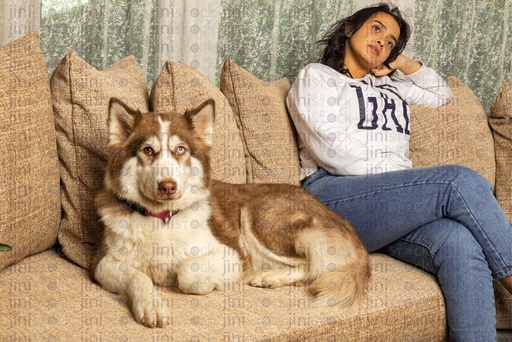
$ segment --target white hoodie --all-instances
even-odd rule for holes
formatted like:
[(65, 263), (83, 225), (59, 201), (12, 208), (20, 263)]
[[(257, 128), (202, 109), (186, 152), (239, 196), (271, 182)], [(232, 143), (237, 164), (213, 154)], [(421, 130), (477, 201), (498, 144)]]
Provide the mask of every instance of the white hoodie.
[(412, 164), (409, 158), (410, 118), (409, 105), (416, 104), (434, 107), (446, 104), (453, 98), (453, 93), (444, 80), (433, 70), (424, 65), (412, 75), (404, 75), (402, 81), (391, 80), (388, 76), (378, 77), (369, 74), (359, 79), (352, 79), (323, 64), (313, 63), (302, 69), (291, 87), (287, 99), (287, 106), (298, 133), (299, 153), (301, 164), (301, 178), (304, 178), (321, 167), (334, 174), (343, 175), (365, 175), (411, 168)]

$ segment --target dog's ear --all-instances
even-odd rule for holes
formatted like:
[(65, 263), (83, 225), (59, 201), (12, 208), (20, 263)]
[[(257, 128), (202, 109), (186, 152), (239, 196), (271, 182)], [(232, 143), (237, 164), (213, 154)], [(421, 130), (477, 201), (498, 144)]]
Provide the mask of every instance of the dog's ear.
[(192, 125), (196, 134), (210, 146), (212, 146), (213, 140), (213, 126), (215, 114), (215, 104), (213, 99), (209, 99), (196, 108), (191, 110), (187, 110), (185, 116)]
[(136, 123), (140, 121), (141, 115), (140, 111), (134, 109), (126, 105), (120, 100), (116, 98), (111, 98), (109, 104), (108, 128), (109, 134), (109, 141), (110, 145), (115, 145), (124, 141), (130, 136)]

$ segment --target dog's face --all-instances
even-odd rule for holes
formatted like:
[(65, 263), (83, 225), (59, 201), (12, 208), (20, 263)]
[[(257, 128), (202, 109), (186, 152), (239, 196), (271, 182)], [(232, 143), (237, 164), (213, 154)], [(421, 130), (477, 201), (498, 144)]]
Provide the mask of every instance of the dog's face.
[(114, 98), (110, 101), (108, 126), (110, 137), (110, 145), (113, 149), (109, 162), (106, 178), (106, 186), (120, 197), (140, 204), (149, 209), (159, 210), (170, 209), (180, 209), (207, 193), (210, 175), (208, 152), (212, 143), (213, 118), (214, 114), (213, 101), (207, 101), (198, 107), (185, 113), (141, 113), (127, 106), (119, 100)]

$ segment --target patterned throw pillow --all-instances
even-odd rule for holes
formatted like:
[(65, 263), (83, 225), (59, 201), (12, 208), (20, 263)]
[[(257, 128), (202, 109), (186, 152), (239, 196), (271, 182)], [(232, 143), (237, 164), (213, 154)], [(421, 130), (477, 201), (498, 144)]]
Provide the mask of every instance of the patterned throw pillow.
[(498, 96), (495, 103), (491, 108), (491, 114), (489, 118), (489, 123), (493, 131), (496, 162), (496, 179), (495, 194), (500, 204), (511, 222), (512, 222), (512, 83), (504, 83), (501, 93)]
[(133, 56), (126, 57), (115, 63), (104, 71), (98, 71), (70, 51), (59, 63), (51, 78), (51, 87), (57, 134), (58, 153), (60, 162), (61, 184), (63, 214), (58, 239), (66, 256), (84, 268), (89, 268), (95, 245), (101, 237), (101, 226), (93, 205), (94, 196), (103, 183), (103, 177), (108, 154), (107, 144), (108, 140), (107, 127), (108, 106), (110, 98), (115, 96), (134, 108), (148, 112), (148, 96), (145, 75)]
[(54, 122), (48, 78), (48, 73), (40, 46), (39, 34), (31, 33), (0, 48), (0, 162), (1, 166), (0, 171), (0, 197), (2, 201), (0, 208), (0, 244), (11, 247), (10, 251), (0, 252), (0, 270), (28, 256), (45, 250), (55, 244), (59, 226), (61, 210), (59, 188), (59, 172), (56, 148)]
[(225, 62), (222, 71), (220, 88), (229, 101), (241, 128), (245, 151), (247, 170), (247, 183), (282, 183), (299, 184), (299, 174), (300, 170), (296, 140), (295, 131), (289, 117), (286, 106), (286, 99), (290, 86), (288, 80), (284, 78), (271, 83), (262, 81), (246, 70), (239, 66), (229, 58)]
[(458, 164), (472, 169), (487, 179), (494, 185), (495, 177), (495, 167), (493, 137), (487, 122), (487, 113), (472, 90), (454, 76), (448, 78), (447, 82), (454, 94), (454, 98), (449, 104), (439, 107), (411, 106), (411, 138), (410, 142), (411, 158), (414, 168), (448, 164)]

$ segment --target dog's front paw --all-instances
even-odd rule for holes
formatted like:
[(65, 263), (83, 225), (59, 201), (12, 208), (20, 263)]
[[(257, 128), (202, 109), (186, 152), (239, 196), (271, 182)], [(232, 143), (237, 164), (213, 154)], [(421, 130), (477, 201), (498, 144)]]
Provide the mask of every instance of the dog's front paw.
[(150, 295), (143, 298), (138, 298), (132, 302), (132, 308), (135, 320), (139, 323), (152, 328), (157, 327), (161, 328), (167, 326), (170, 322), (170, 316), (167, 308), (164, 301), (157, 295)]

